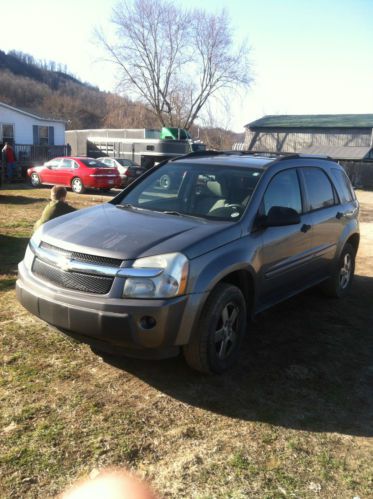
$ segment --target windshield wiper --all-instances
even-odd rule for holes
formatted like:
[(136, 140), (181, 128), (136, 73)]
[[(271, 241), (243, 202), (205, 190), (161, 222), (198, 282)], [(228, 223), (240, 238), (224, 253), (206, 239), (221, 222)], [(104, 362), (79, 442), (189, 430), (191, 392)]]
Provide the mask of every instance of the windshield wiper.
[(116, 204), (115, 206), (118, 208), (124, 209), (128, 209), (137, 208), (134, 205), (127, 203), (125, 204)]
[(180, 216), (184, 217), (193, 218), (201, 220), (205, 220), (206, 218), (203, 216), (193, 215), (188, 213), (180, 212), (179, 212), (175, 210), (167, 210), (165, 211), (160, 211), (158, 212), (170, 215)]
[(159, 211), (162, 213), (170, 215), (172, 215), (180, 216), (185, 215), (177, 211), (173, 210), (168, 210), (164, 211)]

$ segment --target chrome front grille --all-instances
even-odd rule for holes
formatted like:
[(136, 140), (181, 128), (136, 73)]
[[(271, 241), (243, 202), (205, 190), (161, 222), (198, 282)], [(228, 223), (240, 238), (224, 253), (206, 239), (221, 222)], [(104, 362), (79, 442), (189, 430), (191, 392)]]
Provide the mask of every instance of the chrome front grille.
[(35, 258), (32, 269), (33, 274), (42, 280), (63, 288), (97, 294), (105, 294), (109, 292), (113, 282), (114, 278), (110, 277), (99, 276), (82, 273), (65, 271), (59, 268), (42, 261), (38, 258)]
[(44, 249), (49, 250), (54, 253), (60, 254), (73, 259), (79, 261), (90, 263), (94, 263), (100, 265), (108, 265), (118, 267), (120, 267), (122, 263), (122, 260), (112, 258), (93, 255), (70, 251), (62, 248), (60, 248), (45, 242), (41, 242), (40, 247)]
[(33, 274), (42, 280), (62, 288), (97, 294), (107, 294), (110, 290), (115, 277), (120, 270), (122, 260), (70, 251), (44, 242), (37, 246), (30, 241), (30, 246), (35, 256), (32, 267)]

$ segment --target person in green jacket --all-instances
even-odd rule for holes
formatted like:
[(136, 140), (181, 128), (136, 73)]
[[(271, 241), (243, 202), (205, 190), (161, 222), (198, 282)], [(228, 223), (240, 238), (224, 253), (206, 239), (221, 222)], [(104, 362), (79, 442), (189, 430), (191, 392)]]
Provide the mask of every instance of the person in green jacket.
[(67, 191), (65, 187), (55, 185), (51, 190), (51, 200), (48, 204), (44, 209), (42, 214), (39, 220), (35, 223), (34, 228), (34, 232), (44, 223), (57, 217), (74, 211), (76, 210), (66, 202)]

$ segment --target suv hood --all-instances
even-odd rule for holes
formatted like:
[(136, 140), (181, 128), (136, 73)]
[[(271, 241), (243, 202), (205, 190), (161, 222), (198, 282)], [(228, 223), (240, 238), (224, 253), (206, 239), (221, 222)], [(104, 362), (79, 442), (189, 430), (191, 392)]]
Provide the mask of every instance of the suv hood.
[(240, 237), (241, 233), (241, 227), (239, 223), (207, 221), (206, 220), (133, 209), (123, 209), (109, 203), (77, 211), (52, 220), (41, 227), (40, 237), (44, 241), (55, 246), (77, 252), (130, 260), (142, 257), (175, 252), (182, 252), (191, 259), (224, 245)]

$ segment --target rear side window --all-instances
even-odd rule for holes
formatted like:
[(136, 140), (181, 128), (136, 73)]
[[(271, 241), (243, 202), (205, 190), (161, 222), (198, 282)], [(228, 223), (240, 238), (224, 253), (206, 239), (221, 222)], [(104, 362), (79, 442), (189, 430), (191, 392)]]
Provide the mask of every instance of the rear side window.
[(313, 168), (302, 168), (303, 175), (309, 203), (309, 210), (311, 211), (335, 205), (335, 196), (332, 184), (326, 174), (320, 168)]
[(263, 201), (264, 215), (267, 215), (270, 209), (274, 206), (292, 208), (300, 214), (302, 211), (302, 204), (300, 188), (297, 174), (295, 169), (289, 169), (276, 174), (270, 182), (264, 195)]
[(332, 168), (332, 174), (334, 182), (337, 187), (340, 198), (343, 203), (347, 203), (353, 201), (355, 198), (351, 184), (347, 176), (343, 171), (336, 168)]
[(63, 159), (60, 165), (60, 168), (66, 169), (70, 169), (73, 168), (74, 165), (72, 160), (68, 159)]

